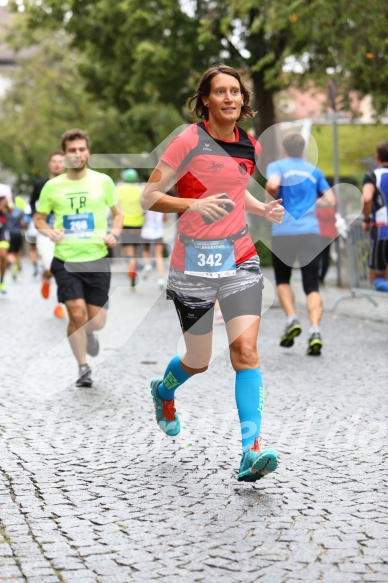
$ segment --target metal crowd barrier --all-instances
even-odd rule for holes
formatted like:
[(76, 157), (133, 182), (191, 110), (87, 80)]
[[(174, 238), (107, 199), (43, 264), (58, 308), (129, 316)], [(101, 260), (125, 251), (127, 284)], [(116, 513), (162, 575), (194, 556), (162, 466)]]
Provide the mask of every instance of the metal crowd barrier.
[(368, 268), (368, 261), (370, 242), (370, 237), (369, 232), (362, 231), (362, 220), (359, 218), (352, 222), (346, 231), (348, 236), (346, 240), (348, 260), (350, 293), (339, 297), (335, 302), (332, 308), (333, 312), (340, 302), (344, 300), (363, 297), (370, 301), (374, 306), (378, 305), (374, 297), (388, 298), (387, 292), (381, 292), (373, 289), (369, 281)]

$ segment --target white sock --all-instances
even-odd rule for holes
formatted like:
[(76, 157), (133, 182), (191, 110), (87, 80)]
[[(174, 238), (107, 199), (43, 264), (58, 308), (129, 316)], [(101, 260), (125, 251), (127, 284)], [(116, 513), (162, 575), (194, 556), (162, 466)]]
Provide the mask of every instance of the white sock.
[(315, 326), (311, 326), (309, 330), (310, 335), (311, 334), (316, 333), (320, 333), (320, 327), (316, 325)]
[(297, 320), (297, 316), (298, 315), (294, 314), (293, 315), (288, 317), (287, 320), (287, 325), (289, 325), (296, 320)]

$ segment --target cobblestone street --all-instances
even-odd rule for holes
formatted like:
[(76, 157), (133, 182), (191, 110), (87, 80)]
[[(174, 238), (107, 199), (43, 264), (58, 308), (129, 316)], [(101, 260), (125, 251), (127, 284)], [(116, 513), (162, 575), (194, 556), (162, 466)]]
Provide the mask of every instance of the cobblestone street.
[(95, 387), (82, 390), (74, 386), (77, 367), (65, 337), (67, 320), (56, 320), (52, 314), (55, 299), (42, 300), (39, 281), (33, 281), (27, 263), (18, 283), (8, 282), (9, 295), (0, 299), (1, 328), (0, 451), (0, 582), (44, 583), (213, 582), (315, 583), (362, 582), (384, 583), (388, 581), (387, 350), (388, 314), (383, 322), (374, 321), (367, 315), (374, 310), (365, 299), (342, 303), (334, 314), (326, 312), (321, 326), (324, 344), (322, 358), (306, 357), (308, 322), (304, 309), (298, 311), (304, 331), (290, 350), (278, 347), (285, 319), (274, 297), (273, 284), (266, 279), (265, 307), (259, 338), (259, 350), (266, 391), (263, 428), (264, 445), (279, 451), (279, 470), (254, 484), (236, 482), (240, 456), (239, 424), (234, 401), (234, 372), (230, 365), (224, 326), (215, 326), (213, 360), (207, 372), (188, 381), (177, 393), (176, 403), (183, 429), (177, 438), (166, 437), (156, 425), (148, 381), (162, 374), (169, 359), (183, 348), (178, 322), (172, 302), (167, 302), (156, 286), (156, 276), (139, 283), (136, 293), (130, 293), (124, 274), (114, 273), (107, 327), (99, 333), (101, 353), (90, 361)]

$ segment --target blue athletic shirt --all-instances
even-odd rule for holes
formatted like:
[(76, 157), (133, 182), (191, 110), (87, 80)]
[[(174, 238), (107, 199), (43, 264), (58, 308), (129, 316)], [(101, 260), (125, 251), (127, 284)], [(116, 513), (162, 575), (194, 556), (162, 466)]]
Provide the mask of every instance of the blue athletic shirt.
[(272, 236), (286, 236), (304, 234), (320, 234), (319, 224), (316, 212), (316, 200), (330, 187), (323, 174), (318, 168), (300, 158), (286, 158), (270, 163), (267, 168), (267, 177), (276, 175), (281, 177), (281, 183), (277, 197), (282, 199), (285, 212), (282, 224), (272, 224)]

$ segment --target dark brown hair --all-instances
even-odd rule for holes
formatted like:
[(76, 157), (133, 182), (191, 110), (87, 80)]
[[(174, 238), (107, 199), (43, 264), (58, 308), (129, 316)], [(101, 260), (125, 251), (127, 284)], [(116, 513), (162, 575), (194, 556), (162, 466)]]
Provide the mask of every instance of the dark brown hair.
[(377, 145), (376, 152), (377, 156), (380, 162), (384, 163), (388, 162), (388, 141), (382, 141)]
[(300, 133), (293, 132), (286, 135), (283, 140), (282, 144), (288, 156), (293, 157), (301, 157), (305, 146), (305, 141)]
[(61, 140), (61, 145), (64, 153), (66, 150), (66, 143), (69, 141), (73, 141), (77, 140), (82, 139), (86, 141), (87, 147), (89, 144), (89, 138), (87, 133), (82, 130), (76, 128), (68, 130), (62, 135)]
[(237, 121), (242, 121), (248, 117), (254, 117), (257, 112), (253, 112), (249, 104), (251, 93), (246, 87), (242, 81), (239, 73), (233, 68), (223, 64), (221, 64), (210, 68), (203, 74), (198, 84), (196, 92), (188, 101), (188, 105), (191, 115), (195, 114), (198, 118), (208, 120), (209, 118), (208, 108), (203, 103), (202, 98), (209, 96), (211, 88), (211, 80), (217, 75), (221, 73), (229, 75), (235, 78), (239, 83), (241, 92), (244, 99), (240, 115)]
[(59, 150), (58, 150), (51, 152), (48, 158), (48, 161), (52, 161), (50, 160), (55, 156), (61, 156), (62, 158), (63, 154), (63, 151)]

